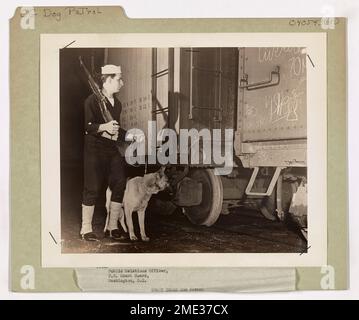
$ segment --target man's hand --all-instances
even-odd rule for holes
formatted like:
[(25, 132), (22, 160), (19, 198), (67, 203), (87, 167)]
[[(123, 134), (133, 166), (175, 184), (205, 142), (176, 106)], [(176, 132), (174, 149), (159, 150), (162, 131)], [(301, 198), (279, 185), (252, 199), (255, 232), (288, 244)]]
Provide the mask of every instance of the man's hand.
[(132, 142), (136, 141), (138, 143), (143, 143), (146, 139), (146, 137), (144, 133), (140, 130), (139, 132), (135, 132), (133, 131), (126, 134), (126, 141)]
[(115, 120), (113, 120), (99, 126), (99, 132), (104, 132), (104, 131), (111, 135), (118, 135), (119, 125), (117, 121)]

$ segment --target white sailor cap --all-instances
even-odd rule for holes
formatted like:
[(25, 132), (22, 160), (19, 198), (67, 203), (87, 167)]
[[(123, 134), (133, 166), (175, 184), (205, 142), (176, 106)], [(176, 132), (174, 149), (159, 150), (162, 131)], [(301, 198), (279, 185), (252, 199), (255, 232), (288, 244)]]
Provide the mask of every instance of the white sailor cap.
[(103, 75), (108, 74), (116, 74), (121, 73), (121, 66), (111, 65), (106, 65), (102, 67), (101, 68), (101, 72)]

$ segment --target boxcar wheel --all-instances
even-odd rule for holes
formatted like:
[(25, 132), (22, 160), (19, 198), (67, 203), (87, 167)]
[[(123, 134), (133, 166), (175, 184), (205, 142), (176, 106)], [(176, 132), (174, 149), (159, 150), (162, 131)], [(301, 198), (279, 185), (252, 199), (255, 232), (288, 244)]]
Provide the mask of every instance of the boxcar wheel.
[(192, 169), (187, 176), (192, 179), (193, 179), (202, 184), (202, 200), (200, 204), (196, 206), (186, 207), (184, 209), (184, 213), (187, 217), (193, 224), (209, 226), (213, 225), (217, 220), (221, 212), (223, 200), (223, 189), (222, 182), (220, 176), (214, 175), (214, 169)]

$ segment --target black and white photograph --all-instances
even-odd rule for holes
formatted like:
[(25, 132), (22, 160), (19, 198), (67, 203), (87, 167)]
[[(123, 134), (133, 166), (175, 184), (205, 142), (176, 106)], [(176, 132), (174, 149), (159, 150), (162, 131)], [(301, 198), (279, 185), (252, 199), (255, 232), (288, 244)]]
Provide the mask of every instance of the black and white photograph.
[(140, 254), (144, 256), (154, 254), (189, 254), (188, 262), (194, 254), (292, 254), (296, 256), (306, 255), (316, 234), (311, 235), (310, 221), (325, 225), (325, 220), (319, 221), (317, 213), (308, 209), (308, 193), (312, 183), (308, 158), (308, 119), (317, 107), (308, 101), (308, 71), (314, 63), (306, 45), (278, 46), (241, 46), (240, 42), (234, 46), (98, 46), (73, 46), (70, 41), (58, 50), (58, 93), (51, 99), (57, 99), (58, 160), (59, 222), (58, 228), (61, 241), (61, 256), (101, 254), (114, 257), (118, 254)]

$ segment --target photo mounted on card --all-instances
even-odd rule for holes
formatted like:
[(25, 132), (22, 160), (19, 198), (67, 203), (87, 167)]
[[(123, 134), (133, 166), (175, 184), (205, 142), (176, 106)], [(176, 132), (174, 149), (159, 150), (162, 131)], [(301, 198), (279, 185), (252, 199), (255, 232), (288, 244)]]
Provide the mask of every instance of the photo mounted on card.
[[(44, 267), (179, 266), (205, 267), (272, 266), (318, 266), (325, 263), (327, 252), (326, 194), (314, 190), (326, 190), (326, 35), (318, 33), (272, 33), (269, 38), (267, 33), (197, 34), (41, 34), (40, 74), (41, 92), (42, 263)], [(54, 245), (54, 239), (60, 239), (61, 245)]]
[(200, 291), (271, 291), (345, 289), (348, 285), (347, 277), (346, 98), (346, 18), (219, 19), (129, 19), (121, 7), (25, 7), (17, 9), (10, 23), (11, 149), (11, 284), (13, 291), (112, 291), (135, 292)]

